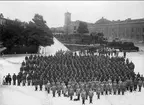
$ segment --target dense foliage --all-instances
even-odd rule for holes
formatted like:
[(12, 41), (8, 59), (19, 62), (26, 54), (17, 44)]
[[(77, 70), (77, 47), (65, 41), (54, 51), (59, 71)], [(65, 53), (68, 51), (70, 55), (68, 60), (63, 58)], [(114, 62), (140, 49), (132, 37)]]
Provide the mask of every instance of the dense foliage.
[(13, 47), (18, 46), (26, 46), (28, 47), (32, 45), (37, 46), (46, 46), (50, 45), (54, 43), (53, 40), (53, 36), (51, 31), (47, 25), (46, 26), (46, 21), (42, 18), (44, 17), (38, 14), (35, 14), (34, 18), (32, 19), (33, 21), (28, 22), (30, 23), (22, 22), (20, 21), (16, 19), (17, 20), (7, 20), (6, 23), (0, 26), (1, 28), (0, 32), (1, 34), (1, 41), (3, 42), (3, 46), (7, 47), (7, 49), (11, 50)]
[(79, 25), (78, 30), (77, 28), (77, 32), (81, 34), (88, 33), (89, 31), (87, 25), (88, 24), (84, 22), (80, 22)]

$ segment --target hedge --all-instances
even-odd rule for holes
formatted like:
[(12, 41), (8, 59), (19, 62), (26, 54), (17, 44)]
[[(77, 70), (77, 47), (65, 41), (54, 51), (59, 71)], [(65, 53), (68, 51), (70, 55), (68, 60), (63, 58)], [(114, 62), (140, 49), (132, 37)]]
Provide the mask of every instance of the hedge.
[(14, 53), (19, 54), (24, 54), (28, 53), (26, 54), (37, 53), (38, 52), (38, 48), (40, 47), (33, 45), (32, 45), (28, 47), (26, 46), (16, 46), (11, 49), (7, 49), (1, 52), (1, 53), (6, 54), (16, 54)]

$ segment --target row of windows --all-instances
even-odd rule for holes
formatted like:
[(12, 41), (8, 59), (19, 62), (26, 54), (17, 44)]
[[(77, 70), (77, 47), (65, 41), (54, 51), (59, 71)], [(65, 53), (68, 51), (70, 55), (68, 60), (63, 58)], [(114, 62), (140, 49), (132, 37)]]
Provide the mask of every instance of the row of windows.
[[(131, 32), (137, 32), (137, 33), (142, 31), (144, 34), (144, 28), (131, 28)], [(130, 29), (124, 28), (120, 28), (119, 31), (121, 32), (125, 32), (128, 31), (126, 32), (130, 31)], [(118, 30), (114, 28), (111, 29), (112, 32), (116, 32)], [(96, 29), (100, 31), (100, 32), (104, 32), (104, 30), (102, 29)], [(74, 30), (78, 29), (76, 28), (78, 27), (74, 26)]]
[[(132, 28), (132, 32), (137, 31), (135, 32), (140, 32), (141, 30), (141, 28)], [(144, 32), (144, 28), (142, 28), (142, 32)]]
[[(132, 28), (131, 27), (131, 32), (137, 32), (138, 33), (142, 31), (144, 34), (144, 28)], [(120, 27), (119, 32), (129, 32), (130, 30), (130, 29), (125, 28), (121, 28)], [(111, 31), (113, 32), (117, 32), (119, 30), (112, 28)]]

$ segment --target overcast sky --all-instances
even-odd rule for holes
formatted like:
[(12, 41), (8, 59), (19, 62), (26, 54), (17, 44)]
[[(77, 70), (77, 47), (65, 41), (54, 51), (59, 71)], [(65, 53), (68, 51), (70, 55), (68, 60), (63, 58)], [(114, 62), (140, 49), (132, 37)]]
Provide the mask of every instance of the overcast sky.
[(99, 19), (102, 17), (106, 18), (110, 20), (116, 20), (121, 19), (119, 20), (124, 20), (128, 18), (136, 19), (140, 18), (144, 18), (144, 1), (99, 1), (20, 1), (22, 2), (14, 1), (8, 1), (4, 2), (0, 1), (0, 13), (3, 13), (4, 17), (9, 17), (10, 19), (14, 19), (16, 18), (21, 20), (22, 21), (30, 21), (33, 17), (35, 13), (41, 14), (47, 22), (47, 25), (50, 27), (54, 27), (63, 26), (64, 24), (64, 13), (68, 11), (68, 12), (72, 13), (71, 14), (72, 21), (79, 20), (94, 23)]

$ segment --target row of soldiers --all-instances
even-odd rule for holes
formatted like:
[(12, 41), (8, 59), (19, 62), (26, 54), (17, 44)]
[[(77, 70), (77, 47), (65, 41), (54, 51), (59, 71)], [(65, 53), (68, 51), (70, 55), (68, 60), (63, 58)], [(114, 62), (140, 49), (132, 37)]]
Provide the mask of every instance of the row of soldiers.
[(6, 85), (11, 85), (11, 84), (13, 80), (13, 85), (16, 85), (17, 75), (14, 73), (12, 77), (9, 72), (7, 75), (3, 77), (3, 84)]
[[(95, 49), (97, 48), (90, 48), (86, 50), (81, 50), (79, 51), (79, 55), (90, 55), (88, 54), (92, 55), (96, 54), (101, 55), (103, 55), (111, 57), (118, 57), (119, 55), (120, 50), (118, 49), (117, 49), (106, 47), (102, 46), (104, 47), (99, 48)], [(126, 51), (123, 51), (123, 57), (126, 58)], [(76, 54), (76, 53), (75, 52), (75, 54)]]
[[(144, 88), (144, 81), (142, 80), (143, 78), (138, 75), (137, 76), (134, 81), (132, 79), (128, 79), (125, 81), (118, 80), (118, 84), (116, 80), (114, 80), (113, 83), (111, 79), (108, 79), (108, 81), (102, 81), (102, 82), (96, 78), (94, 81), (84, 82), (77, 82), (74, 80), (69, 80), (67, 84), (66, 82), (57, 80), (56, 82), (47, 80), (34, 80), (33, 82), (31, 81), (27, 83), (28, 86), (33, 85), (35, 86), (35, 91), (37, 91), (39, 86), (39, 90), (42, 91), (43, 87), (47, 92), (49, 95), (51, 91), (53, 95), (53, 97), (55, 97), (57, 92), (58, 96), (61, 96), (62, 93), (64, 97), (70, 97), (70, 100), (74, 100), (73, 99), (75, 93), (77, 97), (78, 98), (74, 99), (75, 101), (80, 100), (80, 97), (81, 95), (82, 103), (85, 104), (85, 100), (87, 100), (89, 96), (89, 100), (91, 104), (92, 103), (93, 97), (96, 92), (97, 98), (98, 99), (100, 99), (100, 95), (105, 95), (112, 94), (116, 95), (116, 94), (120, 95), (121, 93), (123, 96), (126, 91), (130, 91), (130, 92), (138, 90), (140, 92), (143, 85)], [(26, 84), (24, 85), (22, 81), (22, 85), (25, 86)], [(15, 85), (14, 79), (13, 81), (14, 85)], [(8, 75), (10, 75), (9, 73)]]
[[(56, 55), (52, 56), (47, 56), (33, 55), (27, 56), (25, 57), (25, 61), (23, 61), (21, 66), (20, 71), (16, 77), (18, 86), (22, 83), (23, 86), (25, 86), (27, 81), (29, 87), (30, 84), (35, 85), (35, 90), (37, 90), (39, 85), (41, 91), (44, 84), (45, 86), (49, 80), (50, 84), (50, 90), (48, 91), (52, 90), (54, 96), (55, 92), (59, 90), (63, 91), (61, 90), (64, 88), (59, 88), (56, 86), (63, 87), (62, 83), (65, 83), (65, 85), (67, 89), (67, 93), (69, 93), (70, 87), (73, 88), (74, 92), (76, 92), (76, 84), (79, 84), (79, 88), (81, 83), (88, 84), (89, 89), (90, 89), (95, 92), (99, 90), (103, 93), (107, 94), (110, 90), (114, 92), (119, 94), (120, 93), (124, 94), (125, 91), (121, 91), (124, 90), (128, 90), (132, 91), (137, 89), (137, 86), (139, 86), (139, 91), (141, 91), (141, 87), (143, 82), (143, 77), (138, 73), (137, 75), (134, 71), (134, 64), (127, 59), (123, 57), (112, 57), (101, 55), (79, 55), (74, 55), (70, 53), (64, 53), (58, 52)], [(94, 86), (90, 86), (94, 83), (92, 82), (97, 80), (98, 81), (100, 82), (98, 86), (100, 87), (99, 89)], [(76, 83), (71, 86), (69, 83), (70, 81), (74, 81)], [(80, 91), (81, 94), (82, 90), (86, 92), (86, 88), (80, 88), (81, 92)], [(108, 80), (110, 79), (111, 81), (111, 85), (110, 86)], [(56, 84), (56, 82), (60, 82), (60, 86)], [(116, 82), (116, 88), (113, 87), (115, 87), (114, 83)], [(64, 95), (67, 96), (71, 96), (68, 94)], [(103, 87), (100, 85), (104, 83)], [(125, 87), (125, 89), (121, 89), (123, 88), (121, 87)], [(124, 86), (120, 83), (123, 83)]]

